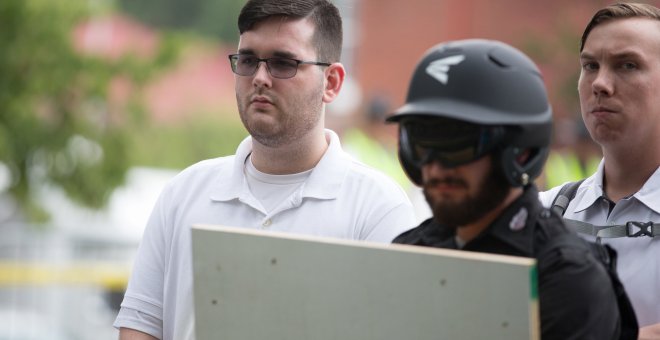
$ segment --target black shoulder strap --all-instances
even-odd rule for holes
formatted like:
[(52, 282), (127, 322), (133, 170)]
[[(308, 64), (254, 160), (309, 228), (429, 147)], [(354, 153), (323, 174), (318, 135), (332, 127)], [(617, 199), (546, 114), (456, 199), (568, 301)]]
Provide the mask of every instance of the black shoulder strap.
[(584, 180), (584, 179), (577, 181), (568, 183), (563, 186), (555, 197), (553, 201), (551, 206), (552, 210), (556, 212), (562, 217), (571, 200), (575, 197), (577, 190)]
[[(620, 314), (621, 329), (620, 340), (633, 340), (638, 338), (638, 324), (634, 310), (627, 294), (617, 274), (616, 267), (617, 253), (611, 246), (594, 243), (568, 236), (554, 238), (554, 240), (548, 248), (554, 248), (562, 245), (573, 246), (578, 246), (576, 242), (586, 246), (594, 257), (604, 266), (608, 273), (613, 288), (616, 295)], [(562, 217), (571, 200), (575, 197), (577, 190), (584, 179), (579, 181), (567, 183), (562, 187), (552, 203), (552, 209)], [(564, 220), (567, 226), (575, 228), (575, 221), (571, 220)]]
[(563, 233), (552, 237), (539, 252), (536, 256), (540, 258), (547, 252), (562, 248), (573, 248), (581, 249), (586, 248), (604, 268), (609, 276), (612, 287), (616, 297), (620, 318), (620, 333), (619, 340), (636, 340), (638, 337), (638, 322), (633, 308), (628, 295), (618, 276), (616, 269), (617, 255), (616, 251), (609, 246), (590, 242), (577, 237), (573, 234), (567, 233)]
[[(631, 221), (624, 224), (599, 226), (584, 222), (565, 218), (564, 221), (569, 228), (581, 234), (597, 237), (597, 240), (601, 238), (639, 237), (641, 236), (656, 237), (660, 237), (660, 223)], [(571, 200), (575, 197), (577, 190), (584, 180), (584, 179), (578, 181), (565, 184), (560, 190), (552, 202), (551, 209), (561, 216), (563, 216)]]

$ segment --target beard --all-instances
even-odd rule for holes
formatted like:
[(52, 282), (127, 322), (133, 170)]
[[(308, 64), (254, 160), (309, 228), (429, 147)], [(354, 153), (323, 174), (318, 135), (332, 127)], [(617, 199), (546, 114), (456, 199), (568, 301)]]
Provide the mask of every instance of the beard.
[[(323, 83), (313, 88), (302, 90), (288, 97), (289, 107), (283, 111), (280, 98), (262, 88), (245, 96), (236, 95), (240, 117), (243, 124), (253, 139), (265, 146), (276, 148), (298, 141), (316, 127), (322, 118), (323, 110), (322, 105)], [(250, 97), (257, 94), (267, 96), (273, 103), (273, 110), (269, 112), (260, 112), (250, 108)]]
[(477, 221), (504, 201), (510, 190), (510, 185), (497, 161), (500, 157), (493, 157), (490, 170), (479, 185), (476, 194), (469, 195), (460, 201), (446, 201), (437, 200), (433, 195), (428, 192), (427, 186), (431, 187), (443, 182), (449, 184), (458, 185), (467, 188), (468, 184), (463, 180), (459, 178), (451, 177), (440, 180), (431, 180), (424, 184), (424, 195), (432, 211), (434, 220), (439, 224), (454, 227), (460, 227)]

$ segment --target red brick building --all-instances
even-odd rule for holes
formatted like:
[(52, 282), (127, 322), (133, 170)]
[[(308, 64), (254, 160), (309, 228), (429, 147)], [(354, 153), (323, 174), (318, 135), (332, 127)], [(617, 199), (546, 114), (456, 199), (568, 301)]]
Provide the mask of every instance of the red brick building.
[[(564, 117), (578, 112), (577, 99), (578, 51), (579, 39), (586, 23), (597, 9), (613, 2), (605, 0), (556, 0), (550, 1), (526, 0), (356, 0), (352, 9), (356, 18), (354, 36), (347, 40), (353, 40), (353, 59), (349, 69), (351, 74), (360, 85), (365, 101), (370, 94), (381, 93), (389, 97), (394, 108), (403, 103), (414, 66), (428, 48), (442, 41), (471, 38), (481, 38), (502, 40), (528, 53), (539, 65), (546, 81), (556, 115)], [(660, 1), (645, 1), (659, 6)]]

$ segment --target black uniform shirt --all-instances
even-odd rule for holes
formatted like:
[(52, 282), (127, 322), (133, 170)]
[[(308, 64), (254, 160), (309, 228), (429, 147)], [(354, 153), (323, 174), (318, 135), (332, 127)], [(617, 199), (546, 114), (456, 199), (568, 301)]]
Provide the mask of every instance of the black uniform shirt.
[[(539, 297), (542, 339), (592, 339), (597, 340), (618, 339), (620, 330), (619, 313), (616, 298), (608, 275), (603, 265), (593, 257), (586, 246), (559, 246), (547, 252), (544, 247), (550, 239), (560, 234), (571, 233), (565, 226), (560, 217), (541, 206), (536, 188), (531, 186), (514, 202), (485, 230), (475, 238), (465, 244), (461, 250), (536, 258), (538, 267)], [(428, 219), (419, 226), (398, 236), (393, 242), (431, 247), (457, 249), (455, 238), (455, 228), (438, 224), (432, 219)]]

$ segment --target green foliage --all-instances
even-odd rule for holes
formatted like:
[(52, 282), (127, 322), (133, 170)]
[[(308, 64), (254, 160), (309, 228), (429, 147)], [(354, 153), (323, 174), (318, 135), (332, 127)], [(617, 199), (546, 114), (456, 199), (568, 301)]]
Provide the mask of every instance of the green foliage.
[(246, 0), (189, 0), (185, 1), (175, 0), (118, 0), (119, 8), (140, 20), (156, 27), (178, 30), (189, 30), (219, 39), (227, 43), (236, 43), (238, 39), (237, 17)]
[(218, 118), (203, 118), (201, 119), (194, 119), (182, 125), (175, 126), (162, 124), (145, 126), (132, 132), (131, 142), (130, 163), (137, 165), (178, 169), (182, 169), (201, 160), (234, 154), (237, 146), (248, 134), (239, 120), (222, 120)]
[(42, 220), (46, 217), (34, 197), (40, 185), (50, 183), (60, 186), (76, 201), (90, 207), (100, 207), (104, 205), (110, 192), (123, 182), (129, 163), (124, 155), (128, 146), (126, 125), (115, 122), (131, 118), (118, 119), (112, 115), (106, 100), (108, 84), (117, 77), (124, 77), (136, 85), (135, 93), (139, 95), (139, 86), (145, 83), (160, 68), (176, 59), (177, 39), (166, 39), (153, 65), (130, 56), (113, 62), (85, 56), (73, 49), (72, 42), (73, 27), (89, 15), (85, 2), (62, 0), (1, 0), (0, 5), (0, 109), (0, 161), (11, 170), (11, 183), (9, 191), (31, 220)]

